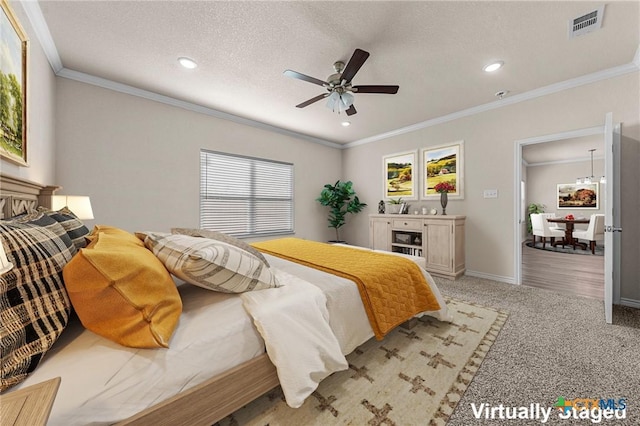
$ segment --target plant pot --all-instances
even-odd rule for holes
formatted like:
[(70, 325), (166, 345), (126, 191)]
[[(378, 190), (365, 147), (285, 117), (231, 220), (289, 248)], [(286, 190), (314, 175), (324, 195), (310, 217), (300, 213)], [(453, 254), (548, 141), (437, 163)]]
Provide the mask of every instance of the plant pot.
[(387, 213), (390, 214), (399, 214), (400, 210), (402, 206), (401, 204), (388, 204), (387, 207)]

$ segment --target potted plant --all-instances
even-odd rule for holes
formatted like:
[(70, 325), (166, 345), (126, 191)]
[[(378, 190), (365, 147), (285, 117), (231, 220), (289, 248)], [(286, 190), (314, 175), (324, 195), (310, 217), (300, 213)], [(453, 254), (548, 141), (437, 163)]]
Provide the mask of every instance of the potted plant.
[(391, 199), (389, 202), (389, 209), (388, 213), (391, 214), (399, 214), (401, 209), (402, 203), (403, 203), (402, 198), (398, 198), (396, 199)]
[(336, 242), (340, 242), (339, 232), (339, 228), (343, 226), (346, 222), (346, 214), (350, 213), (354, 214), (362, 211), (367, 204), (360, 201), (352, 187), (353, 185), (351, 181), (343, 182), (339, 180), (334, 185), (326, 184), (321, 192), (320, 197), (316, 199), (321, 205), (326, 206), (330, 208), (328, 219), (329, 224), (328, 227), (335, 228), (336, 232)]

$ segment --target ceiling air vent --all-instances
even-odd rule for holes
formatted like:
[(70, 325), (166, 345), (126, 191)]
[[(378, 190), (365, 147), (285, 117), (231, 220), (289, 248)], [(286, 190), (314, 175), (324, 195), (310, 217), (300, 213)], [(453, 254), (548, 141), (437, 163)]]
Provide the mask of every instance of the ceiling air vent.
[(600, 29), (602, 23), (604, 8), (604, 4), (596, 9), (586, 14), (568, 21), (569, 38), (577, 37), (596, 30)]

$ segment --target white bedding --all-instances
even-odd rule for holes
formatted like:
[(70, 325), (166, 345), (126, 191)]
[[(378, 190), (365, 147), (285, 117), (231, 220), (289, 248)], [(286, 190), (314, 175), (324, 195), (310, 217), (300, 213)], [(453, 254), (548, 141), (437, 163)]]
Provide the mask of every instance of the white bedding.
[[(50, 417), (49, 425), (94, 425), (111, 424), (129, 417), (178, 393), (265, 352), (264, 341), (244, 307), (242, 297), (212, 292), (195, 286), (181, 285), (179, 289), (183, 302), (183, 314), (168, 349), (134, 349), (123, 347), (83, 329), (79, 323), (71, 324), (34, 373), (16, 389), (61, 376), (62, 380)], [(312, 368), (305, 373), (295, 358), (274, 355), (272, 359), (292, 399), (289, 405), (295, 405), (314, 390), (317, 383), (332, 371), (346, 367), (339, 353), (348, 354), (373, 335), (356, 286), (352, 281), (271, 256), (265, 256), (282, 277), (286, 275), (294, 304), (300, 301), (294, 290), (308, 288), (310, 282), (322, 292), (310, 290), (306, 302), (316, 304), (335, 337), (332, 343), (325, 327), (319, 340), (327, 352), (326, 357), (318, 357), (306, 366)], [(272, 297), (262, 290), (244, 298), (250, 309), (253, 304), (261, 330), (278, 330), (272, 325), (284, 320), (280, 306), (276, 310), (275, 323), (269, 325), (264, 313), (270, 311), (266, 302)], [(277, 337), (269, 344), (278, 345), (278, 339), (285, 341), (284, 347), (274, 347), (275, 353), (289, 355), (295, 341), (304, 338), (286, 334), (295, 330), (284, 329), (286, 335)], [(429, 314), (444, 320), (450, 319), (445, 303), (430, 275), (425, 271), (425, 276), (443, 309)], [(282, 376), (281, 370), (294, 366), (291, 377)], [(309, 325), (297, 328), (309, 338)], [(326, 298), (326, 312), (317, 303)], [(306, 343), (319, 344), (315, 336)], [(318, 321), (311, 314), (306, 321)], [(282, 304), (284, 299), (275, 297), (276, 302)], [(291, 275), (299, 277), (304, 281), (298, 282)]]

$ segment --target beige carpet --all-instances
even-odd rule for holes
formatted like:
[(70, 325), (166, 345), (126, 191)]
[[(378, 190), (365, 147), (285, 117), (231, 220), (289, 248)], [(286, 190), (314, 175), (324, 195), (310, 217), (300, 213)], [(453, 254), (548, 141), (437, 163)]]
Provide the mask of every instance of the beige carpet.
[(424, 316), (412, 330), (397, 328), (382, 341), (369, 340), (347, 357), (351, 368), (328, 377), (300, 408), (292, 409), (285, 403), (279, 387), (246, 406), (220, 422), (220, 426), (247, 425), (324, 425), (444, 425), (467, 388), (506, 320), (508, 314), (490, 308), (449, 298), (447, 303), (454, 319), (452, 323), (441, 322)]

